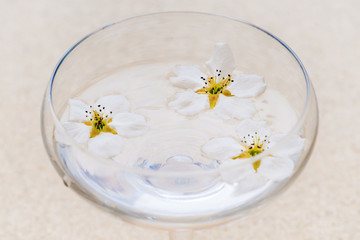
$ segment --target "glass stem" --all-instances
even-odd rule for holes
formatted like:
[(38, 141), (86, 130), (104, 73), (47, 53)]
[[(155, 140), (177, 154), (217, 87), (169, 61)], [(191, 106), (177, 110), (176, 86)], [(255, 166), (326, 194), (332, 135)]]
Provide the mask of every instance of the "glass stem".
[(173, 231), (169, 231), (169, 239), (172, 240), (192, 240), (193, 238), (193, 231), (191, 230), (171, 230)]

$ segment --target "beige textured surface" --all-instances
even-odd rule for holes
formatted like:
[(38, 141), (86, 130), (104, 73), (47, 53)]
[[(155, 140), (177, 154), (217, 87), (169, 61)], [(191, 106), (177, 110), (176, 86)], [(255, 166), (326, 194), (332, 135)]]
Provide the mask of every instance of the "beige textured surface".
[(281, 38), (293, 48), (308, 69), (318, 95), (321, 120), (318, 142), (308, 166), (294, 185), (263, 212), (247, 220), (195, 233), (194, 239), (234, 240), (242, 239), (360, 239), (360, 129), (358, 125), (360, 114), (359, 102), (360, 80), (360, 29), (360, 2), (355, 0), (333, 1), (310, 0), (300, 1), (271, 1), (263, 0), (247, 1), (243, 0), (229, 1), (204, 0), (192, 1), (161, 0), (157, 1), (108, 0), (102, 1), (83, 0), (79, 1), (61, 0), (12, 1), (0, 0), (0, 96), (1, 122), (0, 155), (0, 239), (80, 239), (104, 239), (108, 240), (123, 239), (167, 239), (167, 232), (141, 228), (125, 223), (93, 207), (64, 186), (49, 162), (41, 141), (39, 112), (42, 95), (54, 66), (65, 51), (76, 41), (86, 34), (101, 26), (124, 17), (152, 11), (169, 10), (198, 10), (224, 14), (245, 19), (263, 27)]

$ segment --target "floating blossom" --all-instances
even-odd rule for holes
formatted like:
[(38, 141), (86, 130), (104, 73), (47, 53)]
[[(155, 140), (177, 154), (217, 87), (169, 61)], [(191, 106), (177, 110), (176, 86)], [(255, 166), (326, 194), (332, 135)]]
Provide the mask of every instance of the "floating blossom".
[(235, 118), (239, 119), (250, 118), (255, 112), (255, 108), (251, 101), (243, 98), (256, 96), (263, 92), (266, 86), (262, 77), (256, 75), (236, 74), (232, 75), (235, 68), (235, 61), (230, 47), (225, 43), (216, 43), (213, 54), (210, 60), (206, 62), (207, 67), (209, 71), (209, 75), (203, 74), (196, 66), (177, 66), (173, 71), (176, 76), (170, 78), (171, 83), (177, 87), (187, 89), (187, 91), (176, 94), (175, 99), (169, 103), (169, 107), (184, 115), (194, 115), (206, 109), (213, 108), (218, 115), (225, 119)]
[(145, 119), (143, 116), (129, 112), (130, 108), (130, 104), (126, 98), (120, 95), (111, 95), (100, 98), (95, 104), (87, 105), (79, 100), (69, 99), (69, 114), (68, 121), (62, 123), (65, 130), (75, 141), (81, 144), (86, 144), (90, 152), (94, 153), (101, 157), (108, 158), (112, 157), (120, 153), (123, 148), (123, 137), (135, 137), (144, 134), (148, 127)]
[[(213, 158), (223, 161), (223, 167), (230, 168), (230, 171), (225, 171), (223, 175), (227, 179), (241, 179), (256, 174), (260, 175), (267, 180), (280, 181), (290, 176), (293, 171), (295, 163), (299, 157), (304, 145), (304, 139), (296, 135), (284, 144), (271, 152), (271, 155), (268, 155), (259, 160), (254, 161), (250, 158), (262, 153), (265, 149), (270, 149), (286, 135), (282, 134), (272, 135), (269, 129), (264, 121), (255, 121), (249, 119), (241, 121), (236, 130), (238, 139), (234, 139), (229, 137), (213, 139), (203, 146), (202, 150), (207, 156)], [(241, 161), (242, 165), (231, 167), (233, 161)]]

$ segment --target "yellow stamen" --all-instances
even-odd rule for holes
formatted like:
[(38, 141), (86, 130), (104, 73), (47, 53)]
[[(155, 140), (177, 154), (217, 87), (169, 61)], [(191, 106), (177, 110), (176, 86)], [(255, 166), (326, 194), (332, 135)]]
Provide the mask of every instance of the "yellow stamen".
[(252, 163), (252, 164), (255, 171), (257, 172), (257, 170), (260, 166), (261, 164), (261, 160), (258, 160)]
[(92, 110), (91, 114), (90, 121), (86, 121), (82, 123), (86, 125), (87, 126), (92, 126), (92, 128), (90, 132), (90, 138), (96, 137), (98, 135), (102, 132), (111, 133), (116, 135), (117, 133), (114, 129), (109, 126), (108, 124), (112, 122), (112, 118), (108, 118), (108, 115), (104, 116), (104, 112), (100, 114), (97, 110)]
[(237, 156), (232, 158), (232, 159), (236, 160), (234, 159), (240, 159), (249, 158), (252, 156), (247, 152), (242, 152), (241, 154)]
[(199, 89), (195, 92), (199, 94), (208, 94), (210, 108), (214, 108), (215, 107), (218, 100), (220, 94), (222, 94), (227, 97), (229, 97), (233, 96), (230, 91), (226, 89), (233, 80), (231, 80), (231, 75), (228, 75), (228, 77), (222, 77), (220, 80), (220, 74), (221, 70), (217, 70), (215, 71), (220, 73), (216, 75), (217, 76), (207, 78), (207, 79), (203, 78), (201, 79), (205, 81), (205, 85), (203, 88)]
[(85, 122), (82, 123), (88, 126), (92, 126), (92, 122), (90, 121), (87, 121)]
[(198, 90), (197, 89), (196, 93), (201, 94), (207, 94), (206, 91), (206, 89), (204, 88), (202, 88)]
[[(262, 141), (255, 131), (255, 136), (250, 136), (250, 134), (247, 136), (252, 140), (248, 141), (243, 140), (241, 141), (242, 145), (245, 149), (241, 154), (232, 158), (233, 160), (238, 159), (244, 159), (253, 157), (263, 152), (264, 150), (264, 144), (267, 140), (267, 136), (265, 136), (265, 140), (264, 138)], [(257, 171), (261, 164), (261, 159), (252, 163), (254, 169), (257, 173)]]
[(226, 89), (223, 91), (223, 95), (227, 97), (230, 97), (235, 95), (232, 95), (230, 91)]
[(216, 104), (219, 97), (219, 94), (214, 94), (216, 95), (212, 94), (209, 94), (208, 96), (209, 100), (210, 108), (214, 108)]

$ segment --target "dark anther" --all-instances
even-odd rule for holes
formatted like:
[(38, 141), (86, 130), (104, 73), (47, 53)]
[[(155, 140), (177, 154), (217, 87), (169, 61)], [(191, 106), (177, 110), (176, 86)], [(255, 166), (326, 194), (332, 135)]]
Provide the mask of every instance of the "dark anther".
[(216, 72), (218, 72), (218, 69), (216, 69)]
[(112, 114), (112, 111), (110, 111), (110, 114)]
[(98, 105), (99, 108), (101, 105)]
[(221, 70), (218, 71), (221, 72)]
[(257, 135), (257, 132), (254, 133)]
[(88, 113), (88, 111), (84, 111), (87, 113)]
[(228, 78), (229, 77), (232, 75), (228, 74)]
[(220, 74), (217, 75), (220, 76)]
[(252, 149), (254, 147), (250, 146), (249, 149)]
[(234, 82), (234, 80), (231, 80), (231, 82)]
[(105, 107), (102, 108), (105, 109)]

